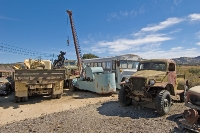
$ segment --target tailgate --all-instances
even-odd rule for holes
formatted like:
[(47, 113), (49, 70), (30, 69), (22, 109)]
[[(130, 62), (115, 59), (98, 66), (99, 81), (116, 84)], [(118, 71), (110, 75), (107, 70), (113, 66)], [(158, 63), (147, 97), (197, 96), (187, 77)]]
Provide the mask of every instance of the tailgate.
[(15, 81), (23, 82), (27, 84), (27, 83), (30, 84), (42, 84), (55, 83), (55, 82), (64, 80), (66, 75), (65, 74), (65, 69), (23, 69), (19, 70), (15, 70), (15, 74), (14, 77)]

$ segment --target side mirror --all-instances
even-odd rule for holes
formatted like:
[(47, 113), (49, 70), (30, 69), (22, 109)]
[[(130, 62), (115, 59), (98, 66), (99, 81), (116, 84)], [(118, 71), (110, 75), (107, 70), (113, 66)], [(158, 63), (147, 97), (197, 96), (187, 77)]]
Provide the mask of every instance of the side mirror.
[(168, 75), (169, 71), (168, 72), (167, 70), (166, 75)]
[(117, 65), (119, 68), (120, 64), (120, 61), (118, 59), (117, 61)]

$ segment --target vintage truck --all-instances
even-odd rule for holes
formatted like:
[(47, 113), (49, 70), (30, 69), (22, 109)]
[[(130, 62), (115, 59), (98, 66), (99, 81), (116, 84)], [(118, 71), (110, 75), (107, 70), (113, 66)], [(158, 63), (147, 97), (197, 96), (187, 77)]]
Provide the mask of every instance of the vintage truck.
[(79, 69), (77, 65), (77, 61), (75, 60), (65, 60), (64, 63), (64, 67), (62, 68), (66, 69), (66, 79), (64, 81), (64, 87), (69, 87), (70, 80), (74, 79), (75, 78), (80, 77), (80, 74)]
[(182, 114), (177, 116), (177, 118), (181, 118), (179, 120), (180, 123), (179, 128), (182, 129), (186, 129), (184, 128), (191, 130), (189, 131), (197, 132), (199, 133), (200, 131), (200, 86), (193, 86), (195, 87), (191, 87), (186, 93), (185, 102), (185, 106), (188, 108), (184, 110)]
[(147, 107), (151, 108), (156, 109), (159, 114), (163, 115), (167, 114), (170, 110), (172, 102), (172, 98), (174, 100), (179, 100), (184, 103), (184, 93), (188, 88), (189, 87), (188, 80), (185, 79), (185, 75), (180, 75), (176, 73), (176, 65), (175, 61), (168, 59), (152, 59), (150, 60), (144, 60), (139, 63), (137, 72), (132, 75), (129, 79), (125, 79), (125, 81), (121, 84), (121, 88), (119, 92), (118, 97), (119, 102), (122, 106), (126, 106), (131, 104), (133, 99), (135, 103), (142, 103)]
[(82, 90), (86, 90), (100, 94), (107, 94), (111, 93), (116, 92), (115, 74), (116, 73), (106, 72), (104, 71), (102, 67), (93, 67), (87, 66), (84, 68), (84, 72), (80, 75), (80, 77), (72, 79), (72, 84), (70, 85), (70, 89), (73, 91), (78, 90), (76, 89)]
[(64, 69), (51, 69), (52, 67), (51, 61), (49, 60), (35, 60), (27, 59), (29, 60), (25, 60), (24, 63), (27, 69), (18, 69), (16, 66), (15, 71), (14, 77), (15, 83), (15, 101), (18, 102), (22, 102), (27, 101), (29, 96), (31, 96), (35, 94), (40, 94), (38, 95), (45, 94), (51, 95), (52, 98), (61, 98), (63, 91), (63, 82), (65, 78), (66, 74), (65, 73), (66, 70)]

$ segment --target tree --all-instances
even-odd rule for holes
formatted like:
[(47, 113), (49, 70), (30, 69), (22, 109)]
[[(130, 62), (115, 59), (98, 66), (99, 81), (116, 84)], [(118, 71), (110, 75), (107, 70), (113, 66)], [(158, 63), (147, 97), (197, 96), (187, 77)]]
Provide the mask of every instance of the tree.
[(89, 54), (85, 54), (83, 55), (83, 59), (87, 59), (96, 58), (100, 58), (98, 56), (90, 53)]

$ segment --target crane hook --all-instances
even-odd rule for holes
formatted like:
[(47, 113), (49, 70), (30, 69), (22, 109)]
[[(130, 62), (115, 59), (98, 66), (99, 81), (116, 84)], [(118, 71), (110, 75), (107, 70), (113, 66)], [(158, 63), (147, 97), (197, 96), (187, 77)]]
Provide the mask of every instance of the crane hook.
[(69, 36), (66, 37), (68, 37), (67, 41), (68, 47), (69, 45)]

